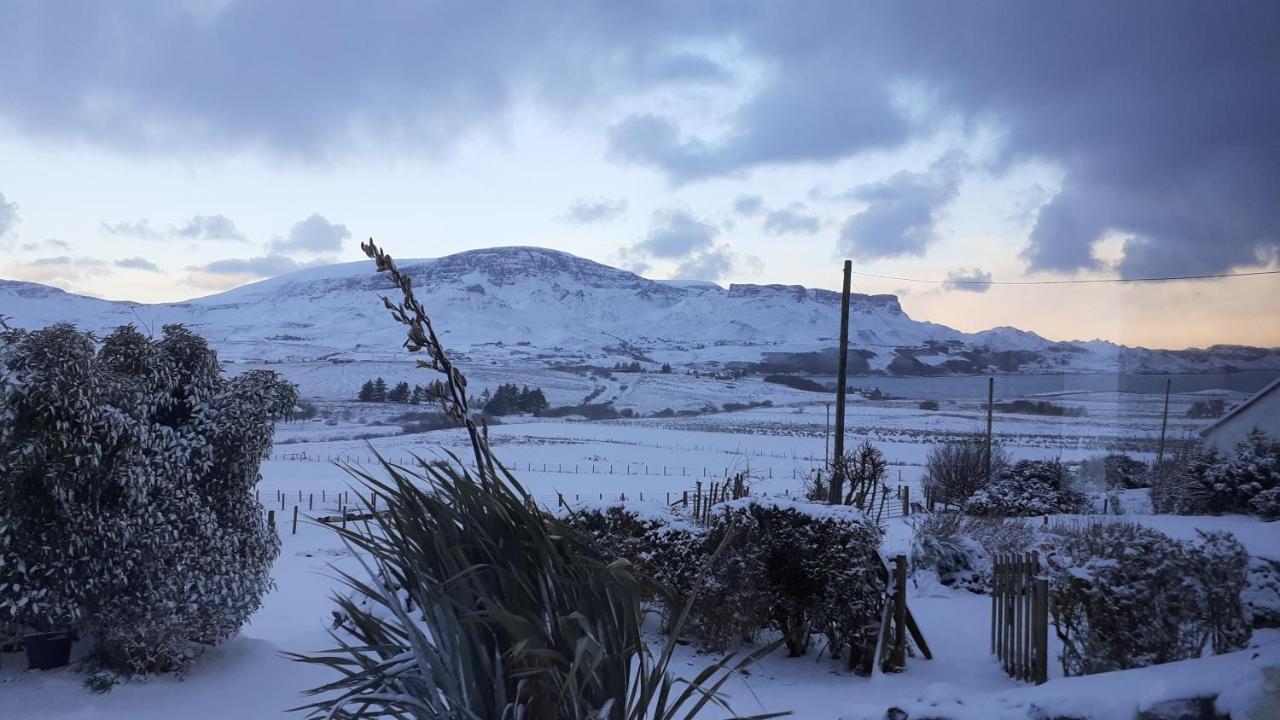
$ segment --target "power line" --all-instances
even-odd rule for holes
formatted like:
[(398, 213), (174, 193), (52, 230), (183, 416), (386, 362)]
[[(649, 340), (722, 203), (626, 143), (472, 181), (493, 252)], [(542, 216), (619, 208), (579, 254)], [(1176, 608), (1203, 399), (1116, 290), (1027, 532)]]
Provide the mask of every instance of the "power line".
[(906, 282), (933, 284), (964, 285), (998, 285), (1011, 286), (1085, 284), (1157, 282), (1172, 281), (1231, 278), (1280, 274), (1280, 270), (1265, 270), (1234, 273), (1128, 278), (1078, 279), (1031, 281), (999, 281), (935, 279), (922, 279), (873, 274), (853, 271), (853, 274), (865, 277)]

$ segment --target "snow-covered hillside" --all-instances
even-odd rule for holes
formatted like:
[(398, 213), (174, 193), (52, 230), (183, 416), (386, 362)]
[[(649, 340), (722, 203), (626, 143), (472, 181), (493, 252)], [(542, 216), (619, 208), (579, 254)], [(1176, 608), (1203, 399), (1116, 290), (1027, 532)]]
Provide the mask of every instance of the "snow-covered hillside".
[[(465, 252), (437, 259), (400, 261), (402, 269), (411, 275), (450, 349), (476, 361), (527, 362), (550, 365), (606, 365), (635, 359), (653, 368), (666, 361), (682, 369), (747, 364), (765, 370), (807, 370), (821, 375), (834, 369), (840, 297), (835, 292), (798, 286), (659, 282), (558, 251), (528, 247), (504, 247)], [(306, 269), (188, 302), (150, 305), (98, 300), (31, 283), (0, 281), (0, 311), (12, 326), (32, 328), (66, 320), (99, 332), (127, 322), (157, 330), (165, 323), (185, 323), (213, 341), (224, 358), (245, 361), (369, 360), (397, 356), (402, 332), (387, 316), (378, 298), (389, 286), (367, 261)], [(1124, 347), (1101, 341), (1055, 342), (1008, 326), (971, 334), (906, 316), (894, 295), (856, 295), (850, 305), (854, 372), (920, 375), (986, 372), (1197, 372), (1236, 369), (1280, 369), (1280, 350), (1219, 346), (1205, 350), (1163, 351)]]

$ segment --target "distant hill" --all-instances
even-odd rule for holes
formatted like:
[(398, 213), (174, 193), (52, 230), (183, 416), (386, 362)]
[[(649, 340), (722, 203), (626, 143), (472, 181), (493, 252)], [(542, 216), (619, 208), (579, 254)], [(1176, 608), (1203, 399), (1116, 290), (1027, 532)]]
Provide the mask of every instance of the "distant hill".
[[(709, 283), (657, 281), (558, 251), (529, 247), (500, 247), (460, 253), (436, 259), (399, 261), (433, 315), (448, 348), (474, 361), (609, 366), (621, 359), (686, 367), (738, 367), (778, 372), (801, 370), (821, 374), (834, 371), (840, 297), (835, 292), (798, 286), (735, 284), (725, 288)], [(157, 332), (164, 323), (185, 323), (212, 341), (224, 358), (241, 361), (330, 361), (398, 358), (402, 334), (378, 300), (389, 288), (368, 261), (310, 268), (184, 303), (150, 304), (98, 300), (33, 283), (0, 281), (0, 312), (16, 327), (33, 328), (64, 321), (100, 332), (128, 322)], [(1007, 326), (972, 334), (908, 317), (894, 295), (856, 295), (850, 307), (852, 368), (861, 373), (903, 375), (1077, 372), (1209, 372), (1280, 369), (1280, 350), (1230, 346), (1174, 351), (1132, 348), (1101, 341), (1059, 342)]]

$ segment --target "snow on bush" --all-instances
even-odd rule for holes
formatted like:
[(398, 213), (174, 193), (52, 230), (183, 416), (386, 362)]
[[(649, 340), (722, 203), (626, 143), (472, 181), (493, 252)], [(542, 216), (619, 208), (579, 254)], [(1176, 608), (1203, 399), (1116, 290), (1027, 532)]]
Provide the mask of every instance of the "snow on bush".
[(1268, 519), (1280, 518), (1280, 441), (1270, 439), (1263, 431), (1256, 428), (1230, 452), (1222, 453), (1212, 448), (1193, 446), (1169, 463), (1157, 473), (1151, 492), (1153, 505), (1157, 512), (1187, 514), (1252, 513)]
[(228, 380), (205, 341), (180, 326), (166, 326), (161, 340), (146, 338), (129, 325), (116, 329), (96, 348), (92, 336), (64, 323), (35, 331), (9, 331), (0, 336), (0, 622), (19, 629), (73, 629), (93, 638), (99, 661), (127, 673), (180, 669), (198, 646), (215, 643), (233, 634), (256, 609), (271, 583), (269, 569), (280, 548), (278, 538), (267, 528), (253, 490), (259, 479), (259, 464), (272, 445), (272, 420), (289, 412), (297, 401), (294, 389), (269, 372), (252, 371)]
[(1230, 534), (1202, 533), (1199, 545), (1178, 541), (1148, 528), (1117, 523), (1055, 529), (1062, 537), (1056, 550), (1049, 555), (1050, 605), (1055, 632), (1064, 644), (1061, 659), (1065, 675), (1082, 675), (1170, 662), (1199, 656), (1207, 644), (1218, 654), (1243, 647), (1251, 635), (1241, 598), (1246, 583), (1245, 572), (1248, 555)]
[(1087, 498), (1073, 487), (1071, 474), (1059, 460), (1021, 460), (1005, 468), (993, 477), (991, 483), (974, 493), (965, 505), (966, 512), (973, 515), (992, 516), (1029, 516), (1050, 514), (1086, 512), (1088, 507)]
[(686, 629), (702, 647), (718, 650), (753, 636), (766, 626), (781, 632), (791, 655), (804, 655), (814, 634), (826, 635), (833, 657), (850, 648), (850, 663), (859, 662), (874, 640), (883, 600), (884, 583), (879, 574), (880, 531), (855, 508), (777, 498), (747, 498), (717, 505), (705, 530), (689, 525), (683, 518), (647, 503), (616, 503), (575, 507), (567, 519), (571, 525), (593, 538), (607, 557), (626, 558), (659, 583), (668, 618), (690, 596), (699, 572), (712, 557)]
[(1082, 463), (1079, 472), (1079, 479), (1083, 485), (1102, 490), (1121, 490), (1148, 487), (1150, 483), (1149, 469), (1146, 464), (1123, 453), (1111, 453), (1104, 456), (1090, 458)]
[(1280, 561), (1255, 557), (1250, 559), (1248, 570), (1248, 585), (1242, 597), (1254, 628), (1273, 628), (1280, 627)]
[(1042, 540), (1035, 528), (1024, 521), (1011, 519), (967, 516), (959, 512), (925, 514), (919, 517), (913, 526), (912, 571), (933, 571), (942, 585), (966, 589), (972, 592), (983, 594), (990, 592), (994, 555), (1006, 553), (1023, 553), (1034, 549)]

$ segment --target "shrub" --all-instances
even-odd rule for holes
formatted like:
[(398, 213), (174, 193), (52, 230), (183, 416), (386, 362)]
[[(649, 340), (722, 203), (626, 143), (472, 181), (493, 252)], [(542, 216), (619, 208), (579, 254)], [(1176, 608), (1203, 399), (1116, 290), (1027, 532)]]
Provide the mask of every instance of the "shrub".
[(295, 390), (271, 372), (255, 371), (224, 379), (215, 353), (197, 336), (180, 326), (167, 326), (158, 342), (126, 325), (109, 334), (96, 351), (90, 335), (64, 324), (32, 332), (12, 331), (0, 335), (0, 574), (0, 622), (40, 629), (75, 629), (94, 638), (96, 658), (105, 666), (130, 673), (181, 669), (198, 645), (212, 644), (232, 635), (257, 608), (271, 584), (269, 570), (280, 546), (276, 534), (267, 528), (253, 490), (260, 478), (258, 466), (272, 445), (272, 420), (290, 412), (297, 401)]
[(1228, 454), (1219, 453), (1216, 449), (1192, 446), (1158, 472), (1153, 482), (1152, 495), (1153, 506), (1157, 511), (1184, 514), (1253, 513), (1269, 517), (1276, 517), (1277, 493), (1272, 491), (1280, 485), (1280, 441), (1271, 440), (1263, 431), (1256, 428)]
[(1198, 400), (1193, 403), (1186, 413), (1186, 418), (1199, 419), (1218, 418), (1225, 414), (1225, 402), (1221, 399), (1211, 399), (1207, 400)]
[(1230, 535), (1203, 535), (1200, 547), (1177, 541), (1153, 530), (1125, 524), (1104, 524), (1060, 530), (1060, 545), (1048, 560), (1051, 589), (1050, 604), (1055, 632), (1063, 643), (1062, 664), (1066, 675), (1080, 675), (1146, 666), (1199, 656), (1207, 643), (1217, 654), (1242, 647), (1249, 635), (1241, 601), (1247, 555)]
[(1151, 480), (1148, 465), (1123, 453), (1112, 453), (1104, 456), (1092, 458), (1081, 464), (1079, 477), (1084, 485), (1106, 490), (1131, 489), (1149, 487)]
[[(986, 440), (979, 437), (969, 437), (964, 439), (932, 445), (926, 463), (926, 471), (923, 483), (924, 487), (936, 501), (946, 504), (962, 504), (986, 483)], [(993, 443), (991, 450), (991, 464), (993, 477), (1006, 467), (1008, 463), (1006, 454), (1000, 445)]]
[(1002, 469), (987, 486), (978, 490), (965, 504), (965, 511), (975, 515), (998, 516), (1026, 516), (1085, 512), (1089, 506), (1086, 497), (1072, 487), (1072, 479), (1066, 467), (1059, 461), (1022, 460)]
[(1242, 597), (1253, 628), (1273, 628), (1280, 627), (1280, 561), (1256, 557), (1251, 559), (1248, 568), (1248, 585)]
[(934, 411), (938, 411), (940, 406), (937, 400), (927, 399), (919, 402), (917, 406), (919, 410)]
[(781, 632), (791, 656), (804, 655), (814, 632), (826, 634), (833, 657), (848, 647), (850, 665), (861, 661), (868, 647), (874, 644), (883, 600), (884, 584), (878, 552), (881, 532), (854, 508), (792, 501), (780, 498), (746, 498), (715, 506), (713, 532), (729, 523), (742, 529), (742, 549), (749, 553), (759, 553), (767, 599), (769, 626)]
[(933, 570), (942, 585), (967, 589), (976, 593), (990, 593), (993, 557), (1000, 554), (1027, 552), (1035, 547), (1039, 537), (1035, 529), (1023, 521), (998, 518), (976, 517), (955, 512), (920, 515), (913, 526), (912, 570)]

